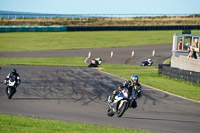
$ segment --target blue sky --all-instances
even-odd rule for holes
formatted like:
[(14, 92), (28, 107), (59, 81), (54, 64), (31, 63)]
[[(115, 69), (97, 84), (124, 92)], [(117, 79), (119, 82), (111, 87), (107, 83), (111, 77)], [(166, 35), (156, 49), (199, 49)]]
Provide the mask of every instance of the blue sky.
[(197, 13), (195, 14), (200, 14), (200, 4), (199, 6), (200, 1), (198, 0), (0, 0), (0, 10), (9, 11), (31, 12), (38, 13), (45, 13), (66, 14), (192, 14)]

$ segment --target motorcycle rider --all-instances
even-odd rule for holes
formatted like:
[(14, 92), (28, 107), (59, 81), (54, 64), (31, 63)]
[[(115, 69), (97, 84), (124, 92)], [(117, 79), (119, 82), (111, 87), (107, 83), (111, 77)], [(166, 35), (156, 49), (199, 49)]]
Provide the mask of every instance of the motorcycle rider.
[(150, 59), (147, 59), (148, 64), (150, 67), (153, 63), (152, 59), (148, 58)]
[(147, 60), (143, 60), (141, 66), (152, 66), (153, 62), (152, 59), (148, 58)]
[[(127, 87), (129, 94), (128, 92), (128, 96), (129, 98), (132, 94), (132, 91), (136, 92), (135, 93), (136, 99), (141, 96), (141, 86), (139, 82), (137, 81), (139, 81), (139, 77), (136, 75), (132, 75), (131, 78), (131, 80), (127, 80), (122, 84), (117, 86), (119, 87), (117, 89), (113, 91), (113, 93), (110, 103), (112, 103), (114, 101), (115, 97), (116, 96), (120, 93), (123, 88)], [(132, 105), (133, 108), (137, 107), (137, 103), (135, 100), (134, 103)], [(138, 87), (135, 87), (136, 86)]]
[(142, 87), (140, 83), (139, 82), (139, 77), (136, 75), (132, 75), (131, 78), (131, 83), (134, 88), (135, 92), (136, 98), (140, 98), (141, 96), (141, 89)]
[[(7, 85), (10, 77), (13, 77), (17, 80), (15, 85), (14, 94), (16, 91), (17, 86), (18, 87), (21, 82), (20, 76), (17, 72), (16, 69), (12, 69), (10, 73), (9, 73), (4, 81), (5, 84)], [(7, 91), (8, 87), (7, 89), (6, 87), (6, 93)]]
[[(142, 88), (139, 82), (139, 77), (136, 75), (132, 75), (130, 80), (126, 80), (122, 85), (118, 85), (118, 86), (117, 90), (114, 90), (113, 93), (111, 101), (113, 102), (115, 97), (115, 96), (119, 94), (123, 88), (127, 87), (129, 92), (129, 97), (131, 96), (132, 92), (133, 89), (135, 92), (136, 98), (141, 97), (141, 88)], [(138, 87), (133, 87), (136, 86)]]
[(101, 58), (95, 58), (91, 60), (91, 64), (87, 67), (97, 67), (101, 64), (102, 60)]
[(95, 58), (95, 61), (97, 61), (97, 64), (100, 65), (102, 61), (102, 59), (100, 58)]

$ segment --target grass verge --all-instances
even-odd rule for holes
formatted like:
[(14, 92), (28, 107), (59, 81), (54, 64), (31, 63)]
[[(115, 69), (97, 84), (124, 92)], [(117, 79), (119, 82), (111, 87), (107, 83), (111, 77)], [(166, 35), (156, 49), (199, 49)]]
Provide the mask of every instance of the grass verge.
[[(90, 48), (94, 48), (117, 47), (130, 46), (143, 45), (164, 44), (168, 44), (172, 43), (172, 39), (173, 39), (172, 35), (175, 33), (179, 33), (183, 32), (178, 30), (176, 31), (104, 31), (82, 32), (45, 32), (37, 33), (39, 32), (35, 32), (7, 33), (1, 33), (0, 36), (0, 51), (33, 51), (46, 50), (67, 49), (71, 49)], [(191, 32), (194, 34), (200, 34), (200, 30), (195, 30)]]
[(164, 64), (171, 64), (171, 58), (170, 58), (166, 60)]
[(33, 133), (119, 133), (123, 132), (130, 133), (149, 133), (151, 132), (140, 130), (135, 130), (131, 129), (114, 127), (108, 126), (102, 126), (92, 125), (80, 123), (65, 122), (61, 121), (53, 120), (48, 120), (32, 118), (20, 116), (15, 116), (0, 114), (0, 132), (5, 133), (28, 133), (26, 132)]
[(120, 65), (104, 64), (105, 65), (101, 65), (106, 69), (103, 69), (103, 71), (119, 76), (124, 78), (129, 79), (131, 75), (136, 74), (139, 76), (139, 81), (142, 83), (168, 92), (181, 96), (191, 99), (195, 100), (200, 101), (200, 85), (196, 84), (189, 83), (182, 80), (175, 79), (171, 79), (165, 76), (162, 76), (158, 75), (158, 68), (154, 66), (147, 67), (139, 66), (124, 65)]
[(84, 61), (85, 58), (83, 57), (59, 57), (61, 58), (57, 57), (49, 57), (47, 58), (0, 58), (0, 64), (3, 65), (48, 65), (65, 66), (86, 66), (89, 64), (85, 64)]

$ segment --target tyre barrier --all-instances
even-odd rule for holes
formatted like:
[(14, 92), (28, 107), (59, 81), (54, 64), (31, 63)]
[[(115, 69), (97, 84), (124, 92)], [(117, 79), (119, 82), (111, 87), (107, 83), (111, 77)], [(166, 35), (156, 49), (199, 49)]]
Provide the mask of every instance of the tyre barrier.
[(170, 26), (0, 26), (0, 32), (58, 32), (75, 31), (142, 31), (159, 30), (200, 30), (200, 25), (172, 25)]
[(67, 31), (67, 27), (65, 26), (0, 26), (0, 32), (63, 32)]
[(185, 70), (171, 67), (169, 64), (159, 64), (158, 67), (158, 74), (160, 75), (164, 75), (171, 78), (179, 79), (194, 83), (199, 84), (200, 84), (200, 72), (197, 72)]
[(200, 29), (200, 25), (173, 25), (169, 26), (67, 26), (67, 31), (141, 31), (158, 30), (198, 30)]

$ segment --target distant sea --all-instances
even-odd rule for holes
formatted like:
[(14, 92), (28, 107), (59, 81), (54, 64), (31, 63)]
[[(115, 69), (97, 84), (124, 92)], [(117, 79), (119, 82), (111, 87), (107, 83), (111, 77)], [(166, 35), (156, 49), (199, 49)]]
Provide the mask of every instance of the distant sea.
[(0, 10), (0, 18), (13, 18), (11, 19), (16, 18), (39, 18), (37, 17), (42, 18), (40, 17), (47, 18), (53, 18), (57, 17), (70, 18), (83, 18), (100, 17), (117, 18), (128, 17), (149, 17), (166, 16), (189, 16), (193, 14), (47, 14), (41, 13), (25, 12), (8, 11), (4, 11)]
[[(88, 15), (78, 14), (48, 14), (38, 13), (26, 12), (22, 12), (8, 11), (4, 11), (0, 10), (0, 18), (24, 18), (22, 17), (26, 18), (30, 18), (29, 17), (33, 18), (42, 17), (48, 18), (57, 17), (61, 17), (76, 18), (84, 18), (88, 17)], [(89, 17), (94, 17), (95, 15), (91, 16)]]

